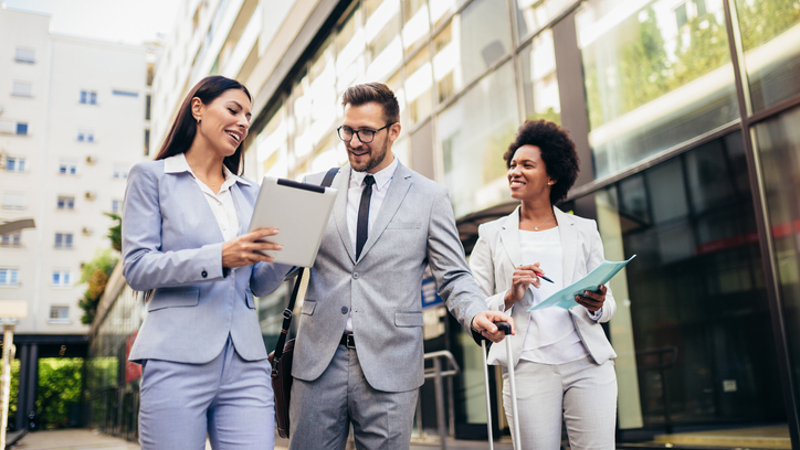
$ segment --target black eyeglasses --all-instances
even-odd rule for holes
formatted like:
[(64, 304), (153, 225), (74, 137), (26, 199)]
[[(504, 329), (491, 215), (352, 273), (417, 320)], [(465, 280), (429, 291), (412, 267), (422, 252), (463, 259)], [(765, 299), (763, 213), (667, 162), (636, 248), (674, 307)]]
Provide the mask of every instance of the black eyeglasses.
[(350, 142), (355, 134), (361, 143), (371, 143), (374, 139), (376, 133), (391, 126), (395, 123), (393, 122), (376, 130), (366, 129), (354, 130), (349, 127), (341, 126), (337, 129), (338, 135), (340, 139), (346, 142)]

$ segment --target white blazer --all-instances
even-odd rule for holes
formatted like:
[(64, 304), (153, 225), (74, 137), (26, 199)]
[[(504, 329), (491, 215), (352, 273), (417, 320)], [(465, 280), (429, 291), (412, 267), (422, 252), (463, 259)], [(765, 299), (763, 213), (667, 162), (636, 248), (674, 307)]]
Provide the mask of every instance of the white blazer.
[[(515, 268), (523, 264), (519, 240), (519, 206), (510, 215), (481, 225), (478, 230), (479, 238), (471, 255), (470, 263), (473, 274), (487, 300), (489, 309), (503, 311), (505, 307), (504, 298), (506, 291), (512, 287), (512, 276)], [(568, 214), (554, 207), (563, 252), (563, 285), (567, 286), (586, 275), (604, 260), (602, 242), (595, 221)], [(617, 357), (600, 324), (609, 321), (616, 310), (616, 303), (609, 288), (599, 319), (594, 320), (586, 308), (578, 304), (569, 311), (579, 337), (595, 363), (600, 364)], [(530, 314), (527, 310), (532, 306), (533, 296), (529, 290), (508, 312), (515, 321), (516, 333), (511, 339), (515, 367), (518, 363), (530, 320)], [(508, 365), (505, 345), (493, 345), (489, 351), (488, 364)]]

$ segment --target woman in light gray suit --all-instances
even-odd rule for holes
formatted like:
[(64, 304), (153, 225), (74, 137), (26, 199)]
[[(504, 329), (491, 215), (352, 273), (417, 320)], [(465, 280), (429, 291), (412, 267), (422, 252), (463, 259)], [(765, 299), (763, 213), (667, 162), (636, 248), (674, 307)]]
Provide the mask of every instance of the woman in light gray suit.
[(123, 273), (131, 288), (152, 293), (146, 306), (148, 312), (128, 358), (143, 365), (140, 393), (139, 432), (142, 449), (204, 449), (207, 435), (214, 449), (272, 449), (274, 445), (274, 409), (270, 372), (253, 296), (268, 294), (281, 283), (280, 270), (267, 270), (271, 259), (255, 251), (280, 249), (274, 244), (255, 241), (276, 234), (276, 230), (260, 230), (246, 234), (259, 186), (238, 176), (242, 168), (242, 143), (249, 130), (251, 95), (238, 81), (217, 76), (204, 78), (188, 93), (155, 160), (136, 165), (129, 174), (122, 217)]
[(515, 364), (521, 443), (523, 449), (557, 450), (560, 446), (562, 417), (565, 421), (571, 449), (614, 449), (617, 388), (613, 360), (616, 356), (600, 324), (609, 320), (615, 312), (616, 304), (607, 286), (598, 286), (597, 292), (586, 291), (575, 298), (576, 305), (568, 310), (552, 308), (528, 312), (530, 308), (564, 287), (583, 277), (603, 261), (603, 247), (595, 221), (564, 213), (553, 205), (564, 198), (578, 175), (578, 160), (574, 144), (563, 129), (550, 121), (525, 121), (504, 156), (508, 169), (507, 176), (512, 197), (521, 203), (511, 215), (479, 226), (479, 237), (470, 259), (471, 269), (491, 308), (509, 313), (515, 321), (517, 334), (512, 336), (513, 360), (509, 360), (503, 345), (491, 346), (489, 363), (503, 365), (504, 402), (508, 423), (512, 424), (510, 390), (507, 384), (507, 365)]

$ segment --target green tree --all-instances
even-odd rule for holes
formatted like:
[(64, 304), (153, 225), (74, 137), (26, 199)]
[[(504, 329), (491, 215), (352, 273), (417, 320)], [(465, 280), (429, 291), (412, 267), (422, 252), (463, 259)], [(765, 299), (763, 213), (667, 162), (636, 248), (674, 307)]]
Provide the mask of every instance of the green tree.
[(121, 252), (121, 215), (114, 213), (102, 213), (105, 215), (113, 220), (114, 220), (114, 224), (109, 228), (109, 234), (105, 236), (111, 240), (112, 248), (118, 252)]
[(84, 313), (81, 318), (81, 323), (87, 325), (92, 323), (96, 314), (97, 306), (105, 289), (108, 279), (116, 264), (118, 259), (110, 248), (104, 251), (98, 252), (95, 258), (83, 265), (81, 274), (80, 283), (87, 283), (87, 287), (82, 298), (78, 302)]
[(759, 1), (737, 0), (736, 3), (743, 48), (746, 52), (769, 41), (800, 22), (800, 0), (779, 0)]
[(694, 17), (685, 25), (689, 32), (689, 43), (678, 50), (677, 55), (677, 61), (674, 65), (674, 76), (670, 78), (668, 84), (669, 90), (675, 89), (730, 62), (730, 54), (727, 33), (724, 24), (719, 24), (713, 15), (709, 14), (702, 17)]
[(39, 381), (37, 389), (36, 410), (39, 414), (40, 425), (44, 428), (61, 428), (69, 425), (70, 409), (80, 404), (81, 397), (83, 358), (44, 358), (39, 360)]
[(630, 111), (650, 101), (663, 95), (669, 91), (668, 81), (670, 74), (670, 66), (665, 47), (665, 43), (657, 24), (654, 11), (648, 7), (646, 11), (646, 19), (639, 21), (637, 33), (637, 37), (621, 50), (619, 69), (620, 85), (622, 89), (622, 113)]

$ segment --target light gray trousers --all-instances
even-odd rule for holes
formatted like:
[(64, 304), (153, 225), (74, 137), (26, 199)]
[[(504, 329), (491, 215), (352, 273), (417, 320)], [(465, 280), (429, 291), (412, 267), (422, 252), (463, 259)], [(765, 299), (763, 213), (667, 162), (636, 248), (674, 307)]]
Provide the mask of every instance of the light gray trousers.
[(245, 361), (236, 352), (229, 338), (221, 354), (208, 364), (188, 364), (157, 360), (147, 360), (144, 365), (141, 385), (139, 421), (140, 445), (143, 450), (204, 450), (207, 434), (213, 450), (257, 450), (274, 448), (274, 400), (270, 378), (271, 369), (266, 359), (259, 361)]
[(377, 391), (370, 386), (365, 379), (355, 350), (339, 345), (331, 363), (319, 378), (311, 382), (293, 379), (290, 409), (290, 450), (344, 450), (351, 422), (353, 426), (356, 448), (360, 450), (401, 450), (409, 448), (414, 415), (419, 389), (397, 393)]
[[(597, 366), (588, 356), (576, 361), (555, 365), (543, 364), (520, 360), (515, 369), (516, 388), (519, 416), (521, 448), (527, 450), (559, 450), (561, 442), (561, 426), (563, 417), (572, 450), (613, 450), (615, 446), (615, 435), (617, 396), (617, 384), (613, 360)], [(510, 390), (507, 368), (503, 367), (503, 390), (504, 406), (508, 422), (513, 427)]]

